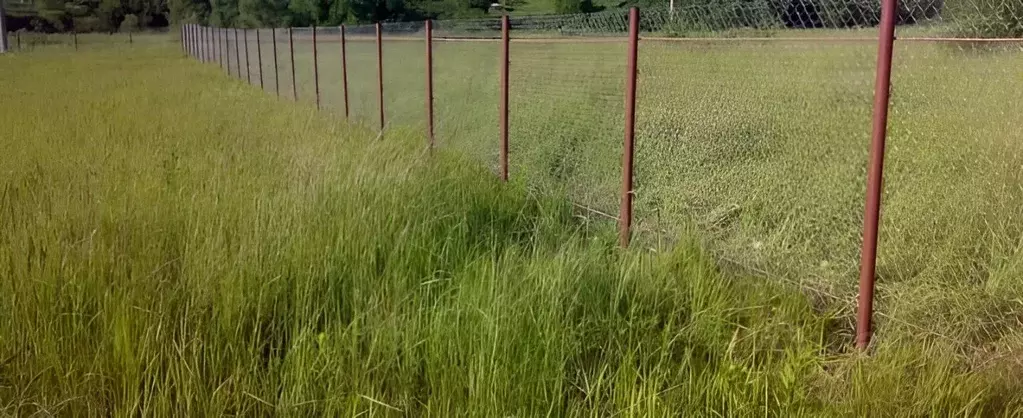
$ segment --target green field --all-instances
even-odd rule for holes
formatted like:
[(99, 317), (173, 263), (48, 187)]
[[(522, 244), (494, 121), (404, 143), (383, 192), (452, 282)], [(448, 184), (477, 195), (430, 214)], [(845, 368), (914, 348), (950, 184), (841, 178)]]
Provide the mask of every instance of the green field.
[[(515, 45), (513, 117), (512, 184), (502, 185), (488, 172), (496, 149), (495, 44), (438, 44), (437, 83), (439, 152), (424, 151), (420, 76), (388, 70), (388, 129), (385, 135), (340, 121), (335, 93), (323, 95), (330, 113), (287, 103), (186, 58), (169, 38), (163, 43), (46, 49), (0, 57), (0, 124), (8, 133), (0, 142), (0, 313), (0, 409), (1, 415), (308, 415), (653, 416), (1015, 415), (1021, 412), (1018, 254), (1019, 196), (1018, 55), (923, 47), (904, 54), (896, 84), (881, 267), (881, 330), (869, 357), (851, 352), (849, 288), (854, 272), (870, 92), (870, 47), (786, 45), (784, 50), (723, 45), (651, 46), (642, 55), (638, 195), (644, 229), (634, 250), (617, 250), (612, 225), (579, 217), (565, 196), (613, 210), (620, 131), (619, 48), (606, 45)], [(352, 44), (353, 113), (373, 126), (371, 46)], [(718, 267), (722, 257), (781, 271), (773, 281)], [(388, 50), (387, 68), (415, 70), (418, 46)], [(308, 79), (300, 77), (300, 99), (312, 98)], [(321, 89), (337, 92), (337, 82), (321, 81)]]

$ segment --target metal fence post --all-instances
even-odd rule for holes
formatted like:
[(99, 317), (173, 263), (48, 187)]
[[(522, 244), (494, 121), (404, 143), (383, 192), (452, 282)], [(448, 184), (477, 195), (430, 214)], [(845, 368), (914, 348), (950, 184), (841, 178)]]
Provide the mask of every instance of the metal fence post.
[(313, 60), (314, 81), (315, 97), (316, 108), (320, 110), (320, 95), (318, 73), (318, 61), (317, 44), (316, 33), (317, 29), (314, 23), (312, 26), (312, 38)]
[(280, 98), (279, 78), (278, 73), (278, 55), (276, 37), (276, 28), (272, 28), (271, 34), (272, 38), (273, 61), (274, 69), (275, 94)]
[(130, 29), (128, 32), (129, 44), (133, 44), (133, 37), (132, 32)]
[(509, 142), (509, 85), (510, 23), (508, 15), (504, 15), (501, 20), (502, 32), (501, 42), (500, 97), (500, 150), (499, 159), (500, 177), (502, 181), (507, 181), (509, 170), (508, 164)]
[(198, 28), (199, 32), (200, 50), (200, 61), (204, 63), (208, 62), (207, 51), (207, 39), (206, 28), (201, 25)]
[(217, 60), (217, 64), (222, 70), (224, 67), (224, 46), (222, 42), (220, 42), (221, 33), (219, 28), (213, 27), (213, 48), (214, 54)]
[(244, 49), (245, 51), (244, 56), (245, 54), (246, 72), (246, 77), (247, 83), (251, 85), (251, 68), (249, 56), (249, 46), (247, 40), (247, 29), (242, 28), (242, 33), (243, 37), (242, 42), (245, 47)]
[(347, 66), (346, 44), (345, 35), (345, 27), (342, 23), (340, 27), (340, 45), (342, 73), (343, 98), (344, 102), (344, 109), (345, 119), (348, 120), (350, 112), (348, 79)]
[(433, 89), (433, 63), (432, 40), (432, 21), (428, 19), (425, 22), (426, 60), (426, 99), (427, 133), (429, 144), (431, 150), (435, 147), (434, 126)]
[(633, 171), (636, 91), (637, 81), (637, 68), (639, 28), (639, 9), (633, 6), (629, 11), (629, 34), (627, 58), (627, 66), (625, 100), (625, 133), (622, 172), (623, 178), (621, 194), (621, 204), (619, 220), (619, 240), (621, 248), (628, 247), (631, 239), (631, 232), (633, 201)]
[(223, 28), (221, 29), (223, 41), (222, 46), (223, 54), (223, 58), (226, 72), (230, 77), (231, 73), (231, 68), (230, 64), (231, 60), (230, 47), (230, 32), (228, 28)]
[(197, 24), (195, 29), (196, 33), (196, 58), (200, 63), (205, 62), (203, 39), (203, 29), (201, 25)]
[(238, 33), (238, 28), (233, 28), (234, 35), (236, 66), (236, 71), (238, 79), (242, 78), (241, 77), (241, 68), (240, 64), (241, 62), (240, 41)]
[(296, 102), (298, 101), (297, 90), (296, 74), (295, 69), (294, 50), (293, 43), (293, 29), (289, 27), (288, 29), (291, 71), (292, 86), (293, 98)]
[(381, 23), (377, 22), (375, 26), (376, 32), (377, 59), (378, 85), (379, 118), (380, 124), (380, 130), (383, 131), (385, 126), (385, 113), (384, 106), (383, 83), (383, 68), (382, 45), (382, 30)]
[(261, 90), (265, 91), (263, 70), (261, 53), (260, 30), (257, 28), (255, 32), (257, 47), (257, 64), (259, 68), (259, 83)]
[(873, 110), (873, 125), (868, 167), (863, 237), (860, 266), (858, 309), (856, 332), (856, 348), (863, 350), (869, 346), (872, 332), (872, 318), (878, 233), (883, 177), (883, 168), (890, 90), (890, 83), (893, 49), (897, 0), (883, 0), (882, 4)]

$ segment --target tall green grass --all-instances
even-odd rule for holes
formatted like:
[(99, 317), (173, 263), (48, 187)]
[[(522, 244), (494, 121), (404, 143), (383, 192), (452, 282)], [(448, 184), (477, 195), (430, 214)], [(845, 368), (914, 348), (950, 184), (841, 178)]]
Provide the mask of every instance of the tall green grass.
[[(777, 39), (757, 42), (732, 40), (671, 42), (644, 40), (639, 44), (635, 188), (637, 244), (654, 246), (677, 237), (698, 236), (708, 251), (734, 265), (798, 284), (848, 317), (854, 306), (860, 252), (876, 51), (876, 29), (778, 31)], [(1023, 134), (1016, 119), (1023, 111), (1023, 53), (1018, 42), (999, 46), (899, 41), (895, 50), (878, 263), (878, 333), (883, 338), (937, 338), (957, 345), (965, 356), (1016, 331), (1023, 304), (1021, 259)], [(625, 44), (621, 43), (512, 43), (510, 53), (510, 171), (513, 179), (540, 190), (559, 190), (573, 200), (608, 213), (617, 213), (622, 145)], [(495, 167), (498, 149), (499, 42), (437, 42), (435, 46), (435, 96), (438, 143)], [(389, 120), (396, 126), (425, 126), (422, 42), (384, 40), (384, 102)], [(352, 117), (372, 127), (377, 123), (376, 45), (364, 37), (347, 43)], [(341, 78), (336, 39), (324, 35), (319, 49), (322, 101), (330, 113), (341, 114)], [(295, 44), (300, 101), (313, 98), (311, 39)], [(940, 34), (942, 26), (899, 26), (900, 37)], [(806, 37), (863, 37), (862, 42), (787, 39)], [(290, 81), (290, 69), (283, 67), (282, 78)]]
[(563, 199), (498, 182), (481, 164), (445, 150), (428, 154), (419, 133), (392, 128), (382, 138), (302, 105), (282, 103), (213, 69), (181, 58), (172, 45), (127, 49), (112, 48), (72, 54), (59, 50), (0, 58), (0, 126), (17, 134), (0, 138), (0, 317), (0, 413), (12, 415), (350, 415), (595, 416), (712, 415), (735, 416), (858, 415), (992, 415), (1020, 413), (1019, 359), (1010, 342), (966, 356), (940, 340), (884, 339), (871, 357), (848, 353), (845, 317), (781, 283), (723, 275), (692, 238), (658, 251), (617, 249), (609, 226), (582, 222)]

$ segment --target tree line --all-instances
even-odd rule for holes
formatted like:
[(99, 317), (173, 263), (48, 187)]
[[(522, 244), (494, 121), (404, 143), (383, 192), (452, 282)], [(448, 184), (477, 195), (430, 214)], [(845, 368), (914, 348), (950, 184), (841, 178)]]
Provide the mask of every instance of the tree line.
[[(350, 24), (383, 21), (405, 21), (429, 19), (456, 19), (485, 17), (491, 10), (492, 0), (69, 0), (36, 0), (30, 13), (17, 12), (8, 17), (11, 30), (23, 29), (41, 31), (107, 32), (167, 27), (179, 23), (197, 23), (227, 27), (271, 27)], [(567, 13), (585, 11), (590, 0), (553, 0), (552, 11)], [(513, 9), (515, 1), (503, 0), (502, 9)]]

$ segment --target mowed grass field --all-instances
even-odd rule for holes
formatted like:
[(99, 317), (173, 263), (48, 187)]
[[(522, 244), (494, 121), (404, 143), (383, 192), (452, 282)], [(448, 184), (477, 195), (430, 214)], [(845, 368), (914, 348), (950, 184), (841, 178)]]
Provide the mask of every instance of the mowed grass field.
[[(1019, 329), (1014, 321), (1011, 275), (999, 287), (952, 275), (917, 286), (918, 305), (944, 299), (955, 302), (934, 313), (934, 324), (977, 331), (975, 341), (887, 325), (869, 356), (851, 352), (847, 312), (785, 282), (724, 273), (702, 244), (696, 223), (661, 246), (653, 240), (626, 252), (617, 248), (612, 227), (578, 218), (560, 190), (545, 191), (523, 180), (501, 185), (464, 139), (448, 138), (439, 152), (427, 153), (421, 131), (394, 126), (383, 136), (306, 104), (290, 104), (182, 56), (175, 41), (159, 44), (99, 47), (72, 53), (62, 48), (0, 57), (0, 125), (10, 134), (0, 137), (0, 313), (0, 411), (6, 415), (358, 415), (589, 416), (722, 415), (726, 416), (943, 415), (1011, 416), (1021, 412)], [(450, 116), (441, 133), (490, 129)], [(561, 129), (541, 118), (557, 104), (535, 101), (534, 126)], [(580, 141), (566, 131), (534, 141)], [(944, 295), (943, 286), (978, 288), (972, 293)], [(737, 222), (751, 222), (752, 209), (743, 209)], [(934, 191), (945, 197), (968, 189)], [(516, 144), (519, 157), (530, 147)]]
[[(718, 259), (747, 271), (793, 283), (849, 316), (853, 308), (860, 249), (876, 55), (875, 30), (774, 32), (769, 41), (710, 40), (642, 41), (640, 45), (636, 159), (636, 199), (639, 245), (654, 247), (693, 232)], [(1018, 326), (1022, 311), (1023, 190), (1021, 186), (1023, 135), (1023, 42), (994, 44), (906, 42), (896, 44), (878, 269), (881, 336), (911, 334), (954, 341), (968, 354), (980, 342), (998, 341), (1003, 329)], [(512, 177), (532, 189), (560, 190), (572, 200), (610, 214), (617, 214), (622, 147), (625, 43), (555, 43), (513, 42), (510, 57), (510, 162)], [(467, 154), (496, 169), (498, 151), (499, 43), (436, 41), (434, 47), (437, 142), (447, 149)], [(388, 125), (425, 131), (425, 42), (410, 40), (422, 34), (401, 33), (383, 43), (384, 99)], [(347, 42), (350, 116), (370, 128), (378, 125), (376, 46), (371, 37), (354, 36)], [(337, 29), (322, 29), (318, 45), (321, 103), (328, 113), (344, 114)], [(314, 99), (312, 44), (308, 29), (295, 31), (296, 83), (300, 102)], [(290, 98), (291, 69), (285, 36), (281, 36), (279, 78)], [(940, 35), (939, 27), (902, 27), (900, 37)], [(864, 38), (860, 41), (792, 39), (801, 37)], [(272, 60), (262, 60), (267, 80), (273, 73)], [(260, 50), (272, 50), (266, 30)], [(256, 43), (249, 42), (250, 57), (256, 56)], [(254, 81), (260, 70), (252, 59)]]

